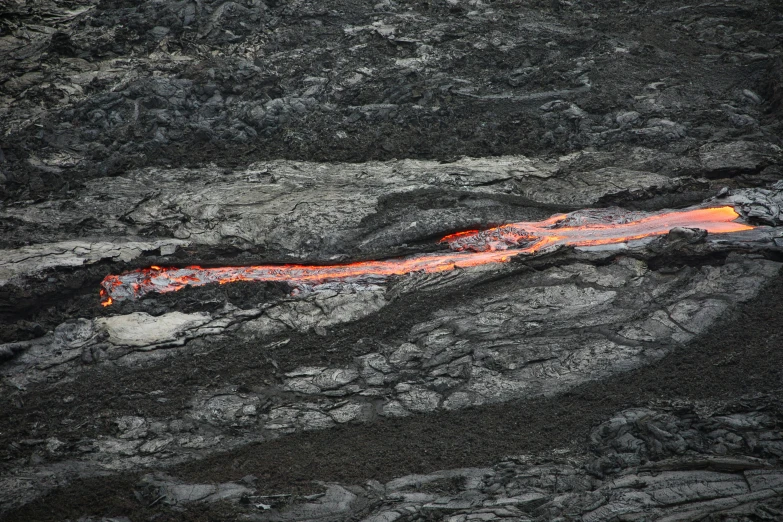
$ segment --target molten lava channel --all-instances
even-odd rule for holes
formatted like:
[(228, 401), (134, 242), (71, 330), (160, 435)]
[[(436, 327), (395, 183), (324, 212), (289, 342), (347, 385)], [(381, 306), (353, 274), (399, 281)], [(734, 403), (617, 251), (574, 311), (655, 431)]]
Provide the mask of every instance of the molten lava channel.
[(739, 216), (732, 206), (665, 212), (648, 215), (615, 210), (588, 210), (556, 215), (543, 221), (514, 223), (482, 231), (472, 230), (448, 235), (441, 240), (448, 243), (452, 252), (421, 255), (405, 258), (334, 265), (267, 265), (236, 267), (204, 268), (197, 266), (181, 268), (164, 268), (155, 266), (118, 275), (109, 275), (102, 282), (102, 305), (107, 306), (118, 300), (137, 298), (151, 292), (173, 292), (188, 286), (200, 286), (213, 283), (223, 284), (238, 281), (288, 282), (294, 284), (315, 284), (337, 281), (349, 282), (374, 280), (417, 272), (434, 273), (494, 263), (506, 262), (516, 255), (533, 253), (558, 246), (578, 246), (585, 247), (620, 243), (667, 234), (672, 228), (681, 227), (703, 229), (710, 233), (742, 232), (755, 227), (736, 222)]

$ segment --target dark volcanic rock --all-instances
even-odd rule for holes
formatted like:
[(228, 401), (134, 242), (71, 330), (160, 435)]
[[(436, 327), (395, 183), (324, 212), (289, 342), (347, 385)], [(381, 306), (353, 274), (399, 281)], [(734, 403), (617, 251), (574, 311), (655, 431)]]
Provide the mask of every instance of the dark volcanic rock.
[(83, 180), (149, 165), (195, 165), (205, 162), (233, 165), (274, 158), (356, 161), (409, 157), (448, 159), (463, 155), (531, 154), (641, 145), (669, 151), (692, 150), (707, 143), (728, 143), (739, 137), (750, 141), (778, 143), (779, 121), (764, 114), (778, 106), (776, 47), (780, 14), (772, 3), (756, 0), (749, 9), (753, 16), (671, 2), (641, 7), (582, 1), (556, 10), (547, 2), (491, 2), (381, 3), (374, 7), (346, 0), (323, 4), (203, 1), (82, 2), (75, 8), (13, 0), (3, 27), (3, 145), (11, 166), (5, 193), (31, 196), (69, 190)]
[[(8, 0), (0, 22), (0, 516), (10, 520), (368, 520), (769, 520), (783, 518), (780, 325), (783, 234), (782, 11), (777, 2), (712, 3), (520, 0), (377, 0), (293, 0)], [(475, 267), (452, 263), (438, 271), (323, 281), (308, 280), (215, 284), (101, 304), (100, 283), (107, 275), (153, 267), (334, 264), (448, 253), (447, 235), (516, 223), (542, 221), (556, 214), (550, 238), (583, 224), (622, 226), (655, 212), (712, 207), (753, 228), (727, 233), (679, 221), (656, 234), (603, 244), (594, 228), (578, 229), (585, 241), (507, 258)], [(523, 247), (530, 236), (522, 226), (505, 244), (476, 241), (473, 249)]]

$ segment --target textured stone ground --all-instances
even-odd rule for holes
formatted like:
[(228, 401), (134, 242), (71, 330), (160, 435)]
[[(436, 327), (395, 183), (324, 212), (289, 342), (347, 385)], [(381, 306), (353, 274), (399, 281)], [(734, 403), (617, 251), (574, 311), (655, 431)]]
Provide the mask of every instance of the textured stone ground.
[[(783, 517), (781, 387), (783, 203), (781, 129), (783, 12), (775, 2), (716, 3), (547, 1), (319, 2), (241, 1), (12, 1), (0, 26), (0, 519), (15, 520), (546, 520), (774, 520)], [(556, 248), (494, 264), (446, 272), (312, 285), (244, 282), (187, 289), (101, 306), (98, 291), (105, 275), (151, 266), (216, 266), (279, 263), (335, 263), (443, 252), (445, 234), (593, 208), (648, 212), (696, 206), (730, 205), (755, 231), (722, 235), (680, 228), (664, 236), (599, 247)]]

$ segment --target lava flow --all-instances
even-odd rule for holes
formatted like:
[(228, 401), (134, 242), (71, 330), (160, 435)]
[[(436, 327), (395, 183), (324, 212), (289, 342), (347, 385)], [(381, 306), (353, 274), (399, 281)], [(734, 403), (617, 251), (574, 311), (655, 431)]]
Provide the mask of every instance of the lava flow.
[(452, 250), (481, 252), (486, 251), (496, 251), (522, 248), (525, 253), (532, 253), (545, 248), (559, 245), (580, 246), (595, 246), (618, 243), (666, 234), (670, 229), (679, 227), (703, 229), (710, 233), (725, 233), (749, 230), (754, 227), (735, 222), (739, 216), (732, 206), (704, 208), (647, 215), (609, 209), (591, 209), (553, 216), (544, 221), (514, 223), (469, 234), (457, 233), (445, 238)]
[(553, 216), (544, 221), (514, 223), (482, 231), (474, 230), (456, 233), (443, 238), (454, 252), (421, 255), (406, 258), (335, 265), (268, 265), (237, 267), (203, 268), (198, 266), (179, 268), (163, 268), (155, 266), (118, 275), (109, 275), (102, 282), (102, 305), (107, 306), (118, 300), (140, 297), (148, 293), (177, 291), (187, 286), (200, 286), (212, 283), (222, 284), (237, 281), (272, 281), (305, 284), (317, 284), (332, 281), (366, 281), (417, 272), (433, 273), (493, 263), (507, 262), (511, 257), (521, 254), (532, 254), (543, 249), (564, 245), (585, 247), (619, 243), (667, 234), (672, 228), (682, 227), (703, 229), (710, 233), (739, 232), (755, 228), (735, 221), (739, 216), (731, 206), (668, 212), (648, 215), (617, 210), (587, 210)]

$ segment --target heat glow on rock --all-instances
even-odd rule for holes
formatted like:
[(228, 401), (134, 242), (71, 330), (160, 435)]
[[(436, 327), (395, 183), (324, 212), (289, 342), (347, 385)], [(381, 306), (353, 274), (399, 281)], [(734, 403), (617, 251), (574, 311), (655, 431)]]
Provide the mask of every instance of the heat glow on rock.
[(548, 247), (561, 245), (576, 246), (594, 246), (619, 243), (667, 234), (671, 229), (679, 227), (703, 229), (710, 233), (724, 233), (745, 231), (755, 228), (735, 221), (739, 216), (732, 206), (648, 214), (614, 210), (586, 210), (552, 216), (544, 221), (515, 223), (468, 234), (456, 233), (444, 239), (454, 251), (495, 251), (522, 248), (523, 253), (532, 253)]
[(474, 230), (455, 233), (443, 238), (452, 251), (394, 259), (333, 265), (298, 265), (294, 264), (207, 268), (196, 266), (172, 268), (154, 266), (117, 275), (109, 275), (102, 282), (102, 305), (107, 306), (118, 300), (137, 298), (151, 292), (173, 292), (188, 286), (200, 286), (213, 283), (224, 284), (239, 281), (287, 282), (295, 284), (316, 284), (334, 281), (369, 281), (418, 272), (435, 273), (493, 263), (508, 262), (513, 256), (532, 253), (559, 246), (575, 246), (586, 247), (620, 243), (668, 234), (671, 229), (679, 227), (703, 229), (714, 234), (746, 231), (755, 227), (734, 221), (740, 217), (732, 206), (646, 214), (615, 210), (587, 210), (555, 215), (543, 221), (514, 223), (482, 231)]

